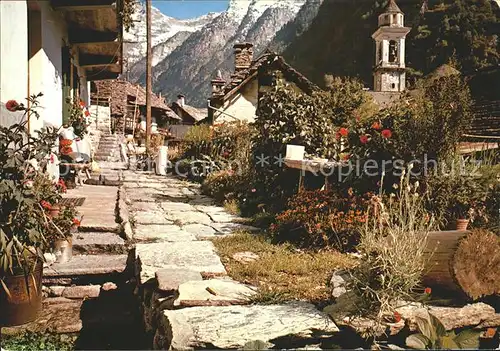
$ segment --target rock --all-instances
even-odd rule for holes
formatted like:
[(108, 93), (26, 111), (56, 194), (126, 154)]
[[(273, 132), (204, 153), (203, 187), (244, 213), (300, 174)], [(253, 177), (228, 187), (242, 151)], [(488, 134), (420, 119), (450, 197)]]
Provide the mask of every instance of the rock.
[(236, 231), (242, 231), (251, 233), (255, 233), (260, 232), (260, 229), (255, 227), (242, 224), (238, 223), (227, 222), (223, 223), (213, 223), (212, 226), (219, 233), (215, 236), (221, 236), (220, 234), (224, 235), (229, 235)]
[(347, 283), (349, 282), (350, 278), (350, 277), (347, 271), (343, 270), (337, 270), (333, 272), (332, 277), (330, 281), (330, 285), (332, 288), (332, 297), (337, 298), (341, 296), (343, 294), (347, 292)]
[(249, 251), (246, 251), (242, 252), (238, 252), (232, 255), (232, 257), (235, 261), (246, 264), (247, 263), (253, 262), (259, 259), (260, 258), (259, 255)]
[(155, 277), (158, 282), (158, 289), (162, 291), (177, 291), (180, 285), (186, 282), (191, 281), (201, 281), (203, 280), (200, 272), (192, 270), (186, 269), (178, 269), (167, 268), (158, 270), (155, 274)]
[(175, 301), (173, 306), (223, 306), (239, 304), (245, 304), (252, 295), (255, 295), (256, 289), (247, 285), (242, 284), (235, 281), (229, 280), (209, 279), (211, 280), (193, 281), (188, 281), (178, 286), (179, 296)]
[(99, 296), (101, 288), (100, 285), (90, 285), (86, 286), (80, 286), (66, 287), (61, 295), (65, 298), (72, 299), (77, 299), (96, 298)]
[(401, 315), (403, 319), (408, 320), (411, 324), (415, 324), (415, 318), (418, 317), (426, 318), (427, 314), (427, 310), (441, 321), (446, 329), (449, 330), (466, 327), (482, 328), (497, 327), (500, 325), (500, 313), (496, 313), (494, 307), (481, 302), (479, 303), (469, 304), (462, 307), (442, 307), (432, 306), (422, 307), (421, 305), (411, 304), (398, 308), (397, 310)]
[(311, 304), (300, 302), (286, 304), (274, 305), (232, 306), (212, 307), (195, 307), (178, 310), (167, 310), (163, 311), (154, 340), (153, 349), (183, 350), (188, 349), (234, 349), (243, 348), (247, 343), (258, 340), (271, 345), (280, 345), (280, 338), (300, 337), (304, 345), (308, 343), (318, 343), (318, 339), (339, 331), (335, 324), (326, 315), (319, 311)]
[(116, 284), (112, 282), (107, 282), (102, 285), (102, 290), (105, 291), (116, 290), (118, 288)]

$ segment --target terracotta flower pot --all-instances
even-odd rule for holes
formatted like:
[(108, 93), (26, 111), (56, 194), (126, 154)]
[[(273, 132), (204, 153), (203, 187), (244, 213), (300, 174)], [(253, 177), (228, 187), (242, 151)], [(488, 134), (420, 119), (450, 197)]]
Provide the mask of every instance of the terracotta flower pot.
[(463, 231), (467, 230), (468, 225), (469, 221), (468, 219), (457, 219), (455, 225), (455, 229), (459, 231)]
[(5, 326), (15, 326), (25, 324), (34, 320), (37, 318), (42, 305), (42, 285), (43, 265), (41, 261), (35, 264), (34, 270), (25, 275), (21, 268), (14, 269), (14, 275), (9, 272), (5, 273), (0, 272), (0, 277), (8, 290), (8, 294), (2, 285), (0, 285), (0, 327)]

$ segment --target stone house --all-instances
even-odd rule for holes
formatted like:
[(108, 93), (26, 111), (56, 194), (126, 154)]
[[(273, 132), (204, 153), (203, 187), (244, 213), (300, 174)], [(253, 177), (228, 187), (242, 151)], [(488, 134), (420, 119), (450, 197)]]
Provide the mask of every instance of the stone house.
[[(101, 118), (96, 123), (102, 126), (111, 125), (114, 132), (122, 134), (133, 134), (137, 126), (138, 122), (145, 121), (146, 117), (146, 91), (142, 86), (120, 79), (115, 80), (104, 80), (95, 83), (92, 88), (91, 111), (101, 111), (94, 113)], [(151, 104), (152, 122), (161, 128), (166, 128), (172, 124), (177, 124), (181, 122), (181, 118), (165, 103), (164, 99), (152, 93), (151, 98)], [(101, 123), (107, 119), (109, 122)]]
[(120, 0), (62, 0), (36, 1), (18, 0), (18, 1), (0, 1), (0, 54), (2, 58), (0, 68), (1, 83), (0, 100), (2, 104), (0, 124), (9, 125), (19, 120), (19, 115), (4, 113), (3, 105), (7, 101), (13, 99), (26, 104), (26, 97), (42, 92), (43, 96), (39, 100), (40, 119), (33, 118), (27, 122), (31, 133), (46, 125), (61, 126), (69, 117), (70, 101), (82, 100), (87, 107), (90, 102), (90, 81), (116, 78), (122, 72), (122, 22), (119, 15), (124, 3)]
[(258, 106), (259, 96), (265, 92), (270, 86), (274, 85), (276, 79), (282, 79), (296, 88), (309, 94), (319, 88), (291, 66), (280, 56), (272, 52), (267, 52), (253, 61), (253, 45), (249, 43), (239, 43), (234, 45), (234, 55), (235, 69), (229, 81), (225, 81), (219, 72), (212, 82), (212, 94), (208, 101), (208, 120), (217, 123), (229, 121), (239, 121), (254, 122)]
[(173, 102), (170, 106), (172, 109), (182, 120), (181, 124), (186, 125), (193, 125), (198, 123), (204, 120), (207, 116), (206, 110), (202, 109), (196, 108), (185, 103), (185, 95), (181, 94), (178, 97), (177, 101)]

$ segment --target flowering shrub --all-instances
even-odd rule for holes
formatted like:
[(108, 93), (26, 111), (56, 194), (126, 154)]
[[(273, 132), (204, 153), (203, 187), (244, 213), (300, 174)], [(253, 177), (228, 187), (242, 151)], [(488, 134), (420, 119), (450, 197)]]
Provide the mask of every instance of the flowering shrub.
[(370, 194), (363, 196), (355, 196), (350, 189), (346, 194), (336, 194), (330, 191), (315, 190), (313, 191), (302, 191), (290, 199), (286, 210), (277, 215), (276, 222), (270, 226), (270, 231), (275, 240), (292, 242), (301, 246), (331, 246), (344, 251), (352, 249), (358, 242), (360, 229), (366, 221), (366, 211)]

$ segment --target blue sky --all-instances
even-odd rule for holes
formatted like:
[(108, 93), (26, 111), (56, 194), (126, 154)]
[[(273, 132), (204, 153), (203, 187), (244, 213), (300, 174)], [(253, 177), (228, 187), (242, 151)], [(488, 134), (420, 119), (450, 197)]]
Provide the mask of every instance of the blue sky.
[(152, 2), (153, 6), (157, 8), (165, 14), (169, 16), (181, 19), (185, 19), (199, 16), (211, 12), (219, 12), (225, 10), (227, 7), (229, 0), (153, 0)]

